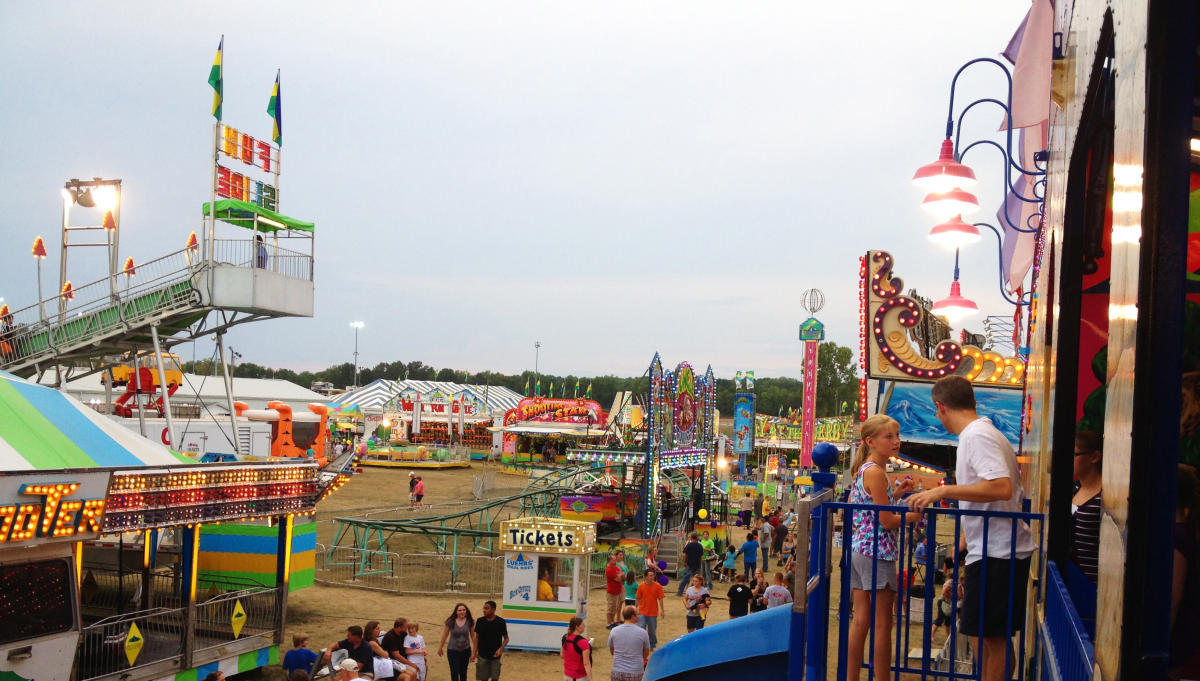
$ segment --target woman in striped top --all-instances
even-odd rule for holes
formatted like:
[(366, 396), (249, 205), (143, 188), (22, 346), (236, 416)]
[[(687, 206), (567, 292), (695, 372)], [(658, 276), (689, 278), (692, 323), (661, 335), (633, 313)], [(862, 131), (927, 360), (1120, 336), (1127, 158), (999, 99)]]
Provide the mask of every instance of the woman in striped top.
[(1085, 430), (1077, 432), (1074, 445), (1074, 462), (1073, 473), (1080, 486), (1072, 498), (1073, 531), (1071, 553), (1071, 559), (1092, 582), (1097, 582), (1100, 521), (1102, 509), (1101, 493), (1102, 471), (1102, 438), (1097, 433)]

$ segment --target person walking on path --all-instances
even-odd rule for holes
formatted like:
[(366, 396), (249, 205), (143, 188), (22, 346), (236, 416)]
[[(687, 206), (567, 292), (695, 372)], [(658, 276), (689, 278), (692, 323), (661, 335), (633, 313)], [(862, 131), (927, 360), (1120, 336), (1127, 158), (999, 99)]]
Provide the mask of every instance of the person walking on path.
[(776, 572), (774, 576), (774, 584), (766, 588), (763, 595), (765, 601), (768, 608), (780, 606), (793, 602), (793, 597), (790, 590), (785, 585), (785, 580), (782, 572)]
[(623, 606), (624, 589), (623, 584), (624, 572), (618, 564), (617, 552), (609, 553), (608, 563), (605, 569), (606, 587), (606, 628), (610, 630), (620, 624), (620, 612)]
[(467, 681), (467, 672), (470, 660), (474, 657), (474, 638), (472, 634), (475, 622), (467, 606), (463, 603), (458, 603), (449, 617), (444, 621), (444, 629), (439, 646), (438, 657), (447, 656), (450, 672), (450, 681)]
[(560, 657), (563, 659), (564, 681), (591, 681), (592, 676), (591, 641), (584, 637), (585, 623), (582, 617), (576, 616), (569, 619), (567, 632), (561, 639)]
[[(1010, 670), (1016, 662), (1011, 650), (1011, 636), (1023, 629), (1025, 614), (1030, 557), (1035, 547), (1027, 522), (1007, 519), (985, 519), (979, 516), (961, 518), (967, 549), (960, 631), (966, 635), (981, 637), (981, 681), (999, 681), (1010, 676)], [(1023, 493), (1018, 462), (1011, 444), (989, 419), (978, 416), (972, 384), (961, 376), (949, 376), (934, 383), (930, 393), (940, 421), (949, 433), (959, 435), (955, 476), (957, 484), (937, 487), (911, 495), (906, 501), (912, 510), (919, 512), (945, 499), (958, 499), (960, 508), (970, 510), (1021, 512)], [(985, 522), (989, 522), (987, 546), (983, 544)], [(1009, 584), (1010, 570), (1014, 576)]]
[(415, 476), (416, 483), (413, 489), (415, 504), (416, 508), (423, 508), (423, 498), (425, 494), (425, 484), (421, 476)]
[(711, 598), (708, 590), (704, 585), (702, 576), (698, 574), (693, 577), (692, 583), (686, 590), (683, 599), (686, 621), (687, 633), (703, 628)]
[(744, 575), (737, 575), (734, 579), (734, 583), (727, 592), (727, 598), (729, 601), (729, 614), (731, 619), (747, 615), (749, 610), (749, 604), (752, 597), (752, 590), (746, 584), (746, 580)]
[(768, 569), (770, 565), (770, 550), (772, 543), (772, 534), (775, 528), (770, 524), (769, 518), (762, 523), (759, 535), (760, 547), (762, 551), (762, 560), (760, 564), (764, 566), (764, 569)]
[(676, 596), (683, 596), (685, 589), (689, 586), (693, 576), (700, 575), (703, 556), (703, 548), (700, 544), (698, 534), (694, 531), (689, 534), (687, 543), (683, 546), (682, 552), (684, 559), (684, 566), (679, 575), (679, 583)]
[(501, 670), (501, 658), (509, 640), (506, 621), (495, 613), (496, 605), (495, 601), (487, 600), (483, 606), (483, 617), (476, 620), (473, 634), (476, 660), (476, 681), (499, 681)]
[(608, 637), (608, 647), (613, 659), (610, 681), (642, 681), (646, 662), (652, 650), (648, 632), (638, 625), (638, 610), (633, 606), (626, 606), (622, 612), (622, 623), (613, 629)]
[(757, 568), (757, 560), (759, 545), (754, 532), (747, 533), (747, 539), (740, 548), (740, 552), (743, 554), (744, 570), (747, 579), (754, 575)]
[(700, 544), (703, 550), (703, 555), (701, 565), (702, 575), (704, 578), (705, 586), (711, 590), (713, 585), (712, 573), (713, 573), (711, 561), (716, 561), (718, 557), (715, 551), (715, 541), (710, 538), (708, 531), (704, 531), (700, 540)]
[(660, 615), (665, 617), (665, 610), (663, 606), (665, 594), (657, 579), (655, 571), (647, 569), (643, 581), (639, 586), (636, 593), (636, 598), (638, 613), (638, 625), (645, 629), (649, 637), (650, 647), (652, 651), (657, 648), (657, 620)]

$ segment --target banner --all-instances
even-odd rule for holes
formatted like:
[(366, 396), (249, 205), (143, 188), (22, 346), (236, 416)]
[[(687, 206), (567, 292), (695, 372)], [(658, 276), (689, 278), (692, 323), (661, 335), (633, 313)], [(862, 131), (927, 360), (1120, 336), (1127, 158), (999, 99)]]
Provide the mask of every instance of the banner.
[(733, 447), (733, 452), (741, 457), (753, 453), (755, 432), (754, 411), (755, 397), (754, 393), (737, 393), (734, 398)]

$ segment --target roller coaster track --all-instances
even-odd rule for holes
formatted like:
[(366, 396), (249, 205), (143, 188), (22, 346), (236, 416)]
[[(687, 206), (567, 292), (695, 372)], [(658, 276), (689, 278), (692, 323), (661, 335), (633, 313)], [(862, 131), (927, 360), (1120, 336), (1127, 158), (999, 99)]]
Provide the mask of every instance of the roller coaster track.
[[(377, 572), (378, 559), (389, 553), (388, 544), (396, 535), (413, 535), (427, 538), (438, 553), (457, 557), (462, 552), (495, 551), (501, 521), (519, 517), (558, 517), (560, 513), (562, 496), (574, 493), (583, 485), (605, 482), (607, 477), (603, 464), (595, 462), (580, 462), (532, 479), (522, 491), (512, 495), (488, 500), (470, 509), (434, 516), (398, 519), (358, 517), (335, 517), (334, 538), (327, 551), (326, 566), (351, 565), (356, 578)], [(664, 477), (681, 494), (689, 487), (687, 477), (676, 471), (666, 471)], [(338, 547), (355, 550), (337, 552)]]

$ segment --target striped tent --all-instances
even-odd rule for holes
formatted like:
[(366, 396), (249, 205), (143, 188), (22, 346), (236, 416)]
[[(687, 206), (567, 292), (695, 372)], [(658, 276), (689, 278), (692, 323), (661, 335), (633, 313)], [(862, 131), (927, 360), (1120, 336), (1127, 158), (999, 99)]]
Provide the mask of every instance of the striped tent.
[(356, 405), (364, 411), (378, 413), (386, 402), (404, 390), (414, 390), (424, 396), (437, 392), (458, 399), (465, 393), (478, 400), (485, 401), (493, 415), (502, 415), (509, 409), (513, 408), (523, 399), (521, 395), (503, 386), (488, 386), (461, 384), (452, 382), (432, 381), (378, 379), (358, 389), (335, 396), (332, 404)]
[(195, 462), (114, 422), (81, 402), (52, 388), (32, 383), (0, 370), (0, 470), (9, 471), (176, 465)]

